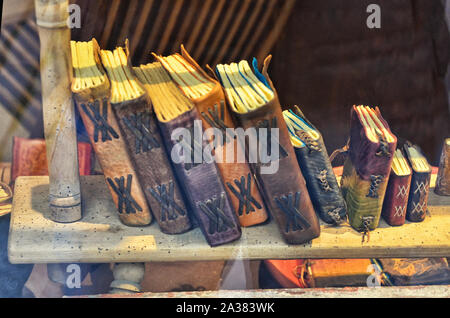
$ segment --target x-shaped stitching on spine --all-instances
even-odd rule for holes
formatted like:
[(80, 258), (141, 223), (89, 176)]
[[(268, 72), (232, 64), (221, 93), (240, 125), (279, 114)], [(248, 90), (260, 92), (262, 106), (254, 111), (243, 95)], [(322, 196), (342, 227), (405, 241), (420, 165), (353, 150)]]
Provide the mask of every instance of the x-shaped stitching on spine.
[(227, 182), (227, 185), (234, 195), (238, 198), (239, 202), (239, 206), (238, 211), (239, 216), (243, 216), (244, 206), (245, 208), (245, 215), (255, 211), (254, 205), (257, 209), (261, 209), (262, 207), (257, 201), (251, 194), (251, 181), (252, 179), (250, 173), (248, 173), (247, 180), (247, 187), (245, 177), (241, 175), (240, 181), (237, 179), (234, 180), (238, 190), (229, 182)]
[[(220, 105), (219, 107), (216, 103), (214, 106), (214, 110), (210, 108), (208, 108), (209, 117), (205, 112), (201, 113), (202, 117), (208, 122), (211, 127), (221, 130), (223, 135), (222, 142), (228, 143), (230, 140), (230, 138), (227, 133), (227, 127), (224, 122), (224, 111), (225, 107), (224, 102), (223, 100), (220, 101)], [(233, 132), (229, 130), (229, 133), (231, 133), (231, 137), (235, 139), (236, 135)], [(214, 145), (217, 146), (216, 144), (217, 140), (214, 140)], [(220, 110), (220, 115), (219, 113)]]
[(398, 188), (398, 192), (396, 197), (398, 198), (400, 196), (403, 198), (408, 194), (409, 186), (410, 185), (404, 186), (399, 185)]
[(118, 205), (119, 213), (121, 214), (123, 213), (123, 209), (125, 206), (125, 212), (128, 214), (132, 213), (136, 213), (136, 209), (137, 210), (142, 213), (142, 209), (138, 203), (134, 199), (131, 194), (132, 179), (132, 175), (128, 173), (126, 184), (125, 183), (125, 179), (123, 175), (119, 178), (114, 178), (115, 182), (110, 178), (106, 178), (108, 182), (118, 197)]
[(88, 102), (89, 110), (86, 106), (86, 104), (81, 104), (81, 107), (85, 113), (94, 125), (94, 142), (98, 142), (98, 136), (100, 132), (101, 136), (102, 143), (108, 140), (112, 140), (110, 134), (115, 138), (120, 138), (116, 132), (108, 123), (108, 102), (104, 99), (102, 102), (102, 109), (100, 115), (100, 102), (96, 99), (93, 104)]
[(219, 198), (215, 196), (203, 202), (199, 202), (198, 205), (204, 214), (208, 217), (209, 221), (209, 234), (211, 234), (223, 232), (235, 226), (233, 224), (225, 214), (223, 210), (225, 201), (225, 193), (222, 193)]
[[(166, 221), (166, 219), (171, 220), (175, 220), (178, 216), (176, 212), (177, 210), (183, 217), (186, 213), (174, 200), (174, 184), (172, 180), (169, 183), (168, 190), (165, 184), (158, 185), (155, 189), (150, 188), (148, 189), (154, 198), (160, 203), (161, 207), (161, 212), (160, 221)], [(165, 217), (167, 213), (167, 218)]]
[(303, 217), (299, 210), (300, 201), (300, 197), (301, 191), (295, 193), (295, 199), (293, 198), (293, 194), (289, 192), (288, 196), (284, 195), (279, 198), (275, 197), (275, 201), (278, 206), (285, 214), (287, 218), (285, 232), (289, 233), (292, 224), (292, 231), (303, 230), (308, 228), (312, 225)]
[(427, 180), (424, 184), (424, 182), (420, 182), (416, 181), (416, 188), (414, 192), (415, 195), (418, 191), (421, 194), (425, 193), (427, 190), (428, 185), (428, 181)]
[(160, 146), (158, 142), (150, 130), (150, 113), (147, 111), (136, 114), (133, 114), (127, 117), (123, 117), (123, 121), (130, 131), (134, 134), (135, 138), (135, 151), (137, 155), (141, 152), (146, 152), (154, 148), (159, 148)]
[(394, 217), (402, 217), (404, 215), (406, 210), (406, 206), (394, 206), (395, 210)]
[(413, 211), (412, 209), (411, 214), (421, 214), (425, 213), (424, 209), (427, 203), (425, 200), (421, 202), (417, 202), (417, 203), (413, 201), (412, 203), (413, 205)]

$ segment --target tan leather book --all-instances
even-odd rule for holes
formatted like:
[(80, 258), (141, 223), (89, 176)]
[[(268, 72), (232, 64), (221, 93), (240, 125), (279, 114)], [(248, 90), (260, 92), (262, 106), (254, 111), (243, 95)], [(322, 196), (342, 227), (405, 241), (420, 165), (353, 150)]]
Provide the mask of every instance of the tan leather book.
[(79, 42), (71, 41), (72, 58), (74, 70), (72, 88), (74, 98), (88, 135), (104, 174), (105, 180), (117, 208), (119, 218), (125, 225), (134, 226), (148, 225), (153, 219), (136, 172), (127, 150), (126, 141), (121, 131), (111, 105), (111, 84), (101, 64), (99, 53), (100, 49), (95, 39), (88, 42)]

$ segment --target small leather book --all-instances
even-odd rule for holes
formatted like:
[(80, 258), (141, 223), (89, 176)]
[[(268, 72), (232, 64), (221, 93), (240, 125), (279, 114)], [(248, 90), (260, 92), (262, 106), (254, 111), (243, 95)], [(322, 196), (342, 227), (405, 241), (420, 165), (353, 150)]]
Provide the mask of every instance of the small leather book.
[(186, 201), (189, 205), (209, 245), (216, 246), (231, 242), (240, 238), (241, 230), (237, 217), (233, 210), (228, 196), (213, 158), (209, 157), (207, 151), (202, 151), (207, 147), (207, 142), (202, 135), (202, 123), (198, 112), (194, 105), (179, 89), (159, 62), (155, 62), (133, 69), (150, 96), (166, 148), (171, 157), (175, 172), (186, 197)]
[(402, 154), (401, 150), (397, 149), (394, 154), (390, 175), (383, 204), (382, 215), (387, 223), (392, 226), (399, 226), (404, 224), (405, 222), (409, 192), (411, 182), (412, 172), (407, 161)]
[[(214, 154), (216, 158), (216, 163), (232, 205), (242, 226), (250, 226), (262, 223), (267, 220), (268, 216), (262, 199), (250, 168), (246, 162), (237, 160), (238, 147), (242, 147), (241, 143), (235, 136), (233, 132), (227, 129), (236, 128), (225, 102), (224, 94), (219, 82), (210, 77), (192, 58), (181, 45), (181, 55), (177, 54), (166, 57), (156, 56), (161, 63), (184, 94), (193, 102), (201, 116), (203, 126), (208, 135), (210, 144), (214, 146)], [(234, 159), (227, 161), (227, 149), (233, 149)], [(217, 138), (211, 128), (217, 129)]]
[(175, 178), (155, 118), (150, 99), (145, 89), (135, 76), (128, 60), (128, 42), (126, 42), (125, 48), (119, 47), (113, 51), (101, 50), (102, 61), (112, 83), (112, 95), (111, 100), (112, 108), (128, 149), (128, 153), (136, 169), (136, 172), (153, 215), (158, 223), (161, 231), (167, 234), (177, 234), (185, 232), (191, 228), (191, 224), (185, 204), (178, 183)]
[(292, 109), (283, 111), (283, 115), (287, 125), (293, 147), (295, 151), (300, 168), (305, 178), (307, 187), (315, 210), (326, 223), (331, 224), (339, 224), (346, 219), (346, 205), (331, 165), (328, 154), (321, 135), (317, 128), (308, 121), (299, 108), (296, 106)]
[(72, 91), (81, 117), (98, 160), (102, 168), (106, 183), (111, 193), (121, 221), (126, 225), (133, 226), (141, 226), (150, 224), (152, 216), (133, 165), (128, 154), (126, 143), (112, 109), (110, 101), (111, 95), (110, 82), (101, 64), (98, 45), (95, 39), (88, 42), (79, 42), (71, 41), (71, 46), (73, 66), (73, 73)]
[(348, 152), (348, 156), (344, 164), (343, 175), (341, 181), (341, 186), (347, 205), (348, 217), (350, 225), (357, 230), (367, 234), (378, 226), (379, 221), (381, 214), (382, 206), (390, 173), (394, 153), (396, 148), (397, 138), (392, 133), (387, 123), (382, 116), (377, 106), (375, 109), (365, 106), (354, 106), (351, 110), (351, 121), (350, 138)]
[(407, 208), (406, 215), (406, 220), (413, 222), (421, 222), (425, 219), (427, 212), (427, 207), (431, 175), (431, 167), (417, 145), (414, 145), (409, 142), (406, 142), (403, 148), (406, 157), (412, 169), (412, 176)]
[(216, 72), (224, 89), (230, 109), (240, 127), (249, 132), (257, 131), (258, 140), (251, 140), (247, 143), (244, 138), (239, 137), (245, 145), (248, 161), (257, 177), (260, 188), (268, 208), (277, 223), (281, 233), (286, 242), (290, 244), (302, 244), (320, 236), (320, 226), (309, 195), (304, 178), (299, 167), (290, 139), (286, 124), (284, 120), (276, 91), (267, 73), (271, 55), (264, 62), (263, 74), (269, 83), (268, 87), (256, 77), (255, 72), (251, 70), (247, 61), (225, 65), (216, 65)]
[[(12, 162), (11, 167), (11, 182), (14, 182), (18, 176), (44, 176), (48, 175), (48, 167), (46, 155), (46, 145), (44, 139), (28, 139), (15, 136), (13, 139)], [(93, 157), (92, 146), (88, 143), (82, 142), (78, 142), (78, 153), (79, 171), (80, 175), (90, 175), (92, 167)]]

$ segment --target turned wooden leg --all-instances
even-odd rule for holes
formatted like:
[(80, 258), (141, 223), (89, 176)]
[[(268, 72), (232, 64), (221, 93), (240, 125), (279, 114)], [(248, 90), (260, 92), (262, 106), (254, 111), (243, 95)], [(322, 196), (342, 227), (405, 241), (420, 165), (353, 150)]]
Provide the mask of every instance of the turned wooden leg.
[(142, 292), (141, 282), (142, 282), (144, 277), (145, 271), (145, 263), (115, 263), (113, 271), (114, 280), (111, 284), (110, 294), (119, 294), (138, 293)]

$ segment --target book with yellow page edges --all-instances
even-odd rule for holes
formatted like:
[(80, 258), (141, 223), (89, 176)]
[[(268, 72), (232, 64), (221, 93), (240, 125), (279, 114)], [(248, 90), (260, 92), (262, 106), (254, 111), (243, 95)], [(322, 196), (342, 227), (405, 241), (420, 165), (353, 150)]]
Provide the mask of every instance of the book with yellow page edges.
[(140, 226), (147, 225), (152, 221), (152, 216), (136, 173), (127, 151), (126, 141), (120, 129), (110, 103), (111, 93), (109, 80), (101, 64), (98, 45), (95, 39), (88, 42), (79, 42), (71, 41), (71, 51), (73, 67), (73, 73), (72, 92), (82, 119), (99, 162), (102, 168), (106, 182), (118, 211), (120, 220), (125, 224), (131, 226)]
[[(201, 116), (203, 126), (208, 134), (210, 144), (214, 145), (214, 153), (219, 171), (232, 204), (242, 226), (250, 226), (261, 223), (267, 220), (268, 216), (253, 175), (243, 155), (240, 161), (238, 157), (238, 152), (245, 154), (243, 146), (230, 128), (236, 128), (225, 102), (225, 97), (219, 82), (209, 76), (192, 58), (182, 46), (181, 54), (174, 54), (167, 57), (157, 56), (158, 59), (184, 94), (194, 103)], [(234, 155), (227, 158), (227, 148)]]
[(315, 210), (326, 223), (337, 225), (346, 220), (346, 205), (334, 173), (331, 164), (322, 136), (316, 127), (315, 127), (308, 121), (299, 108), (296, 106), (292, 109), (283, 111), (283, 115), (287, 125), (292, 144), (295, 150), (300, 168), (305, 178), (307, 187)]
[(411, 166), (412, 172), (411, 184), (406, 215), (406, 220), (413, 222), (420, 222), (424, 220), (426, 216), (431, 176), (431, 167), (418, 146), (414, 145), (410, 142), (406, 142), (403, 148), (406, 157)]
[(397, 149), (394, 154), (391, 170), (385, 197), (383, 204), (382, 215), (388, 224), (394, 226), (399, 226), (404, 224), (405, 222), (408, 200), (412, 174), (412, 171), (407, 161), (403, 155), (400, 149)]
[(216, 74), (222, 85), (227, 99), (228, 105), (239, 126), (246, 130), (251, 138), (251, 131), (256, 131), (258, 140), (241, 141), (246, 145), (248, 161), (257, 177), (264, 198), (268, 208), (277, 223), (283, 238), (290, 244), (300, 244), (305, 243), (319, 236), (320, 232), (319, 222), (314, 210), (302, 173), (299, 167), (282, 112), (276, 91), (267, 73), (267, 69), (270, 62), (270, 55), (264, 62), (263, 74), (256, 68), (252, 70), (247, 61), (225, 65), (220, 64), (216, 66)]
[(219, 172), (211, 155), (206, 149), (208, 144), (202, 135), (202, 126), (199, 114), (192, 101), (182, 93), (159, 62), (153, 63), (134, 68), (135, 73), (146, 89), (152, 101), (153, 107), (167, 150), (171, 157), (176, 174), (186, 196), (186, 200), (197, 220), (200, 228), (208, 243), (212, 246), (218, 246), (239, 239), (241, 235), (241, 229), (236, 215), (233, 211), (231, 203), (221, 180)]
[(392, 162), (397, 143), (397, 138), (392, 133), (387, 123), (382, 116), (377, 106), (375, 109), (365, 106), (354, 106), (351, 110), (351, 123), (349, 147), (347, 159), (344, 164), (343, 175), (341, 181), (341, 186), (347, 205), (348, 217), (350, 225), (357, 230), (364, 233), (363, 238), (378, 226), (387, 185), (391, 169)]
[(151, 101), (145, 89), (135, 76), (128, 60), (128, 41), (124, 48), (118, 46), (114, 51), (101, 50), (101, 60), (111, 81), (111, 104), (128, 147), (128, 152), (134, 164), (148, 203), (155, 218), (159, 225), (162, 232), (169, 234), (176, 234), (185, 232), (191, 228), (191, 222), (177, 181), (174, 176), (169, 159), (161, 138), (152, 107)]

